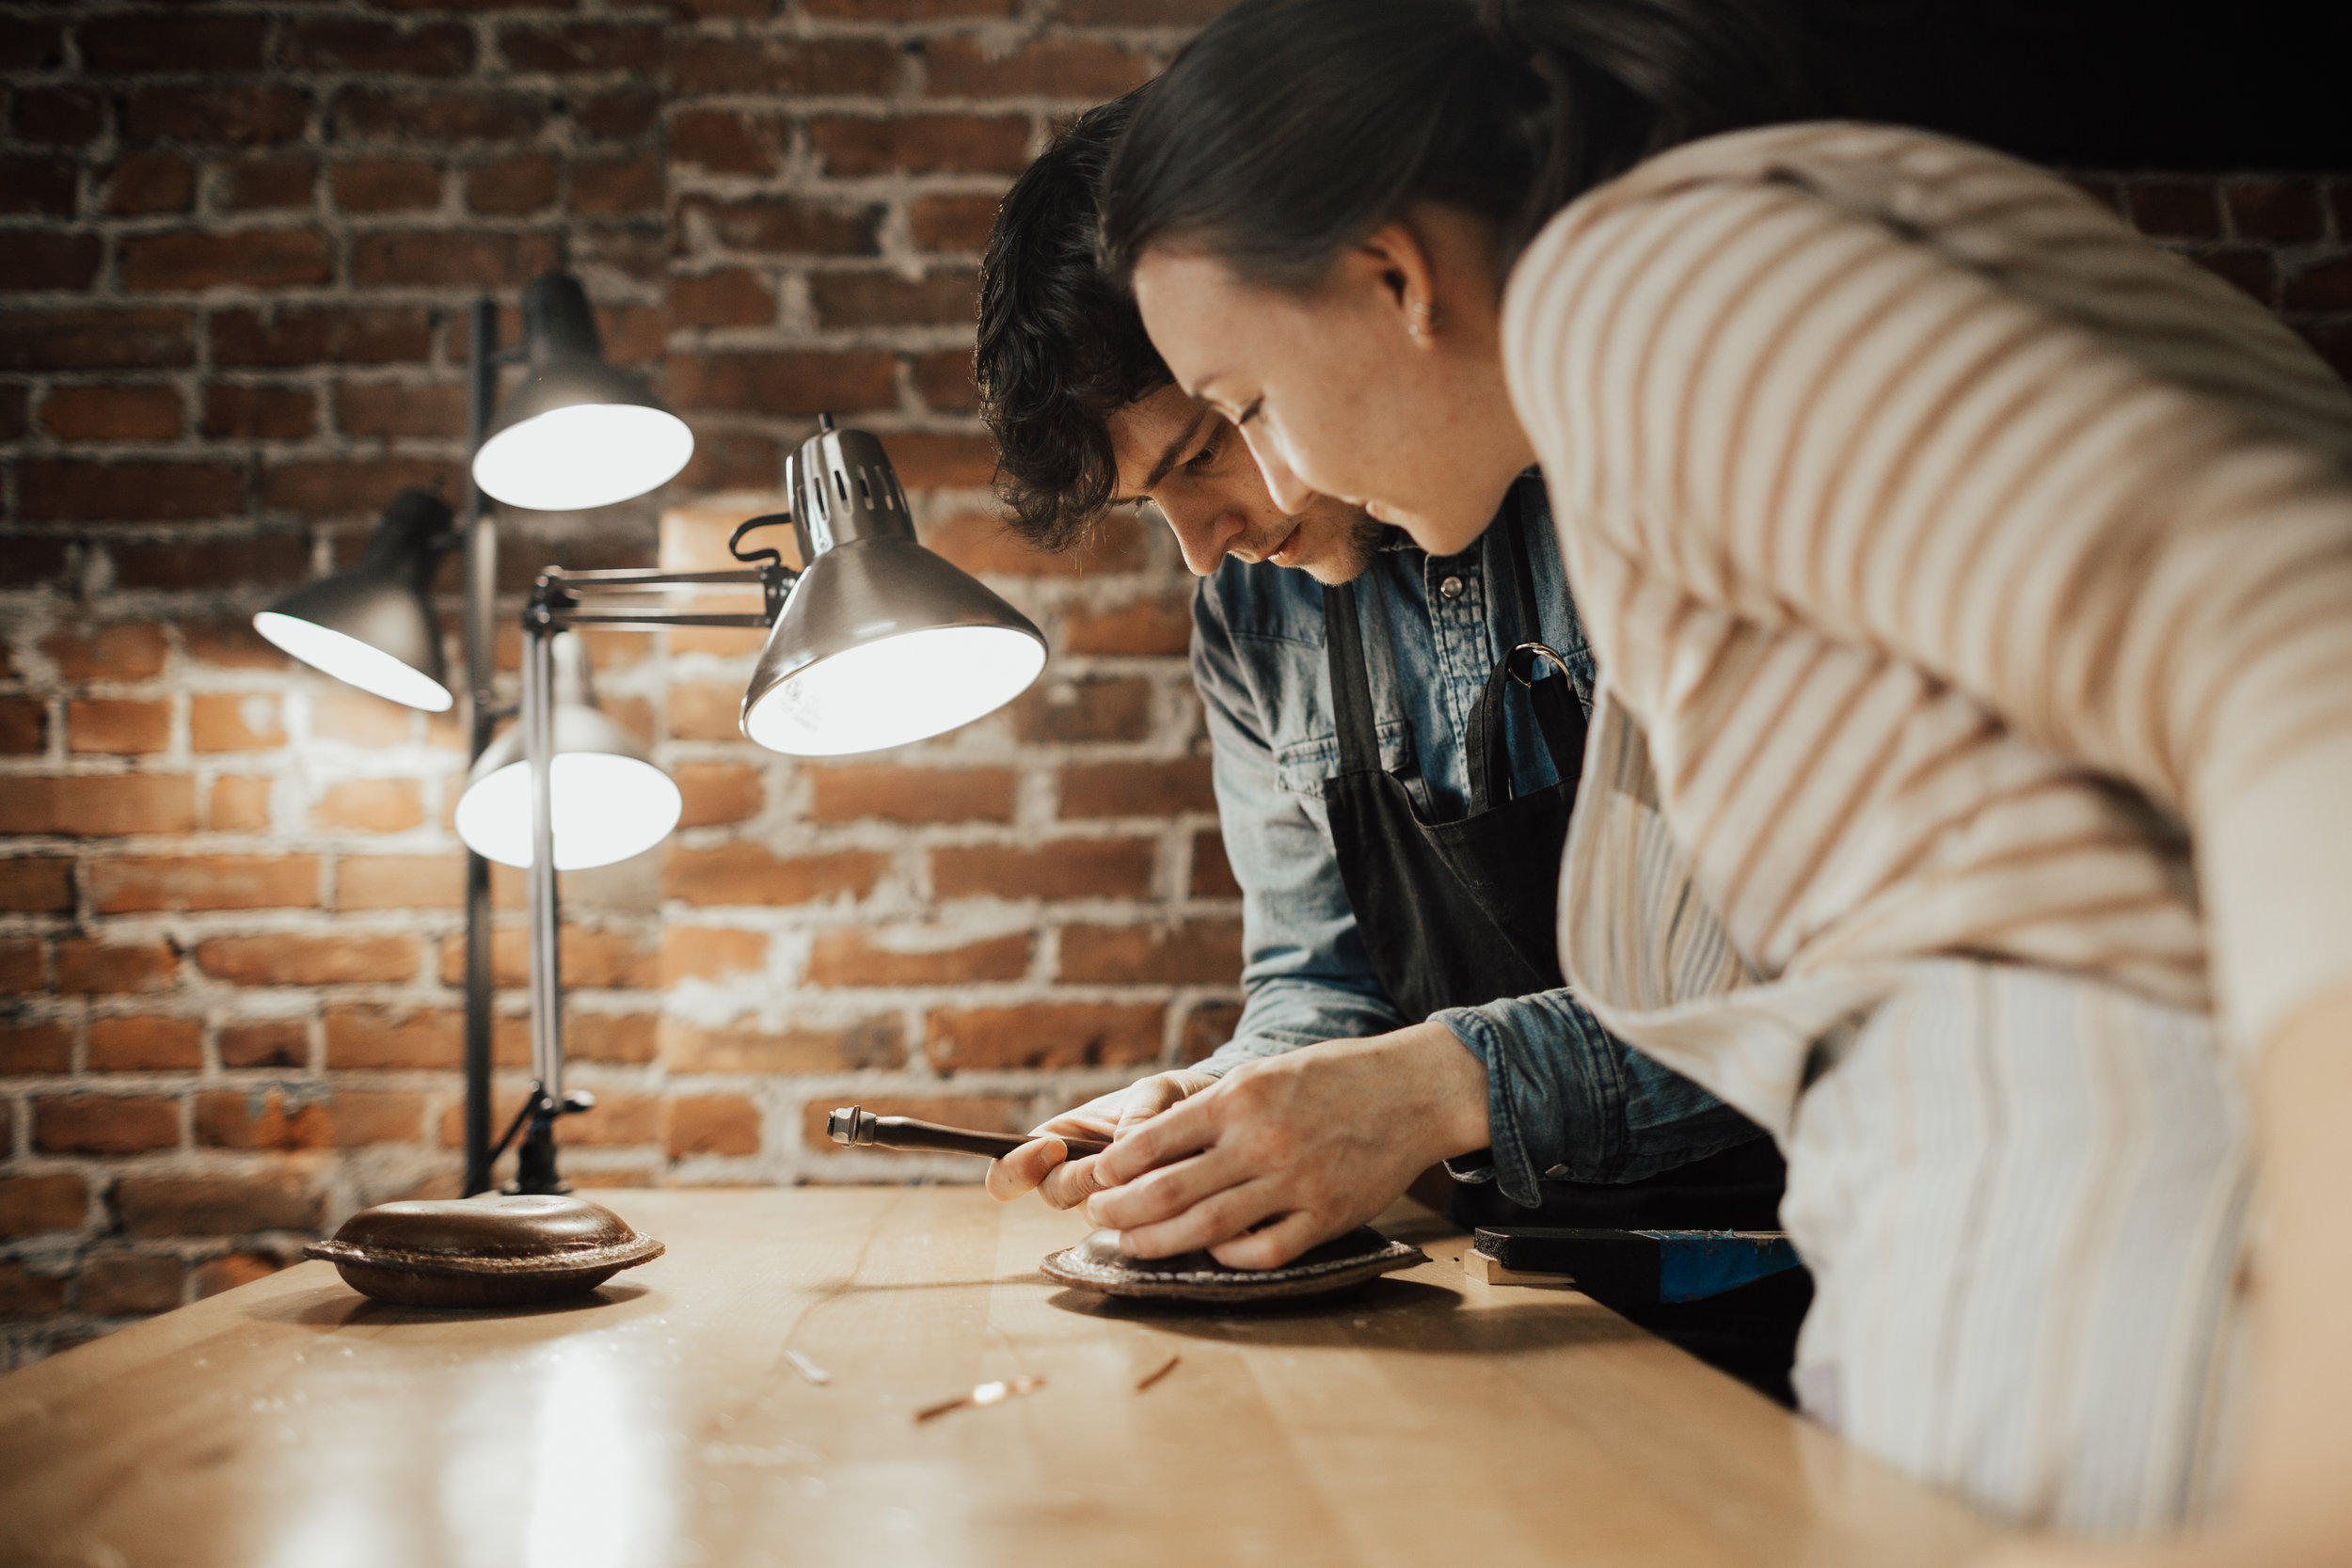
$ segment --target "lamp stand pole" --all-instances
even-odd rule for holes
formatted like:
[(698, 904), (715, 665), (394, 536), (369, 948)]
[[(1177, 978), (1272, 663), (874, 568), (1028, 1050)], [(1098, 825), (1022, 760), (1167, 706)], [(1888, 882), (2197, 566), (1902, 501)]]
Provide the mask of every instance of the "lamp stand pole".
[[(498, 320), (496, 300), (485, 295), (471, 306), (469, 340), (469, 429), (462, 536), (464, 554), (464, 637), (469, 703), (469, 770), (489, 744), (498, 716), (494, 684), (498, 546), (495, 515), (471, 472), (472, 460), (485, 442), (498, 394)], [(466, 896), (464, 1196), (487, 1192), (491, 1186), (492, 1007), (494, 990), (490, 864), (485, 856), (467, 848)]]

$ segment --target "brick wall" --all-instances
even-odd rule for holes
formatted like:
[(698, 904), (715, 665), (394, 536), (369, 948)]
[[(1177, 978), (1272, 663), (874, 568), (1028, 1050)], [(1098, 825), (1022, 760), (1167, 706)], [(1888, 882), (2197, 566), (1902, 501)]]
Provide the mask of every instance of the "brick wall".
[[(365, 1203), (454, 1187), (461, 863), (447, 821), (464, 760), (457, 729), (293, 668), (245, 629), (253, 609), (350, 557), (396, 485), (460, 474), (465, 305), (561, 262), (587, 280), (614, 357), (647, 368), (698, 431), (696, 463), (665, 498), (580, 517), (509, 515), (504, 557), (510, 592), (540, 564), (711, 563), (731, 523), (772, 504), (783, 455), (828, 407), (886, 436), (930, 542), (1027, 609), (1054, 641), (1048, 680), (1014, 709), (950, 737), (880, 758), (802, 767), (746, 745), (732, 723), (756, 640), (738, 633), (609, 634), (594, 641), (607, 705), (649, 736), (689, 800), (681, 832), (639, 861), (565, 879), (574, 1079), (602, 1103), (563, 1129), (580, 1183), (972, 1178), (970, 1163), (831, 1152), (810, 1120), (843, 1099), (1014, 1128), (1071, 1099), (1212, 1049), (1232, 1022), (1239, 928), (1184, 661), (1185, 578), (1167, 539), (1126, 527), (1081, 560), (1028, 556), (993, 523), (966, 372), (974, 255), (1001, 190), (1059, 116), (1143, 80), (1219, 0), (692, 0), (670, 8), (582, 0), (334, 0), (268, 7), (0, 4), (0, 1367), (277, 1267), (301, 1240)], [(2352, 356), (2352, 178), (2088, 178), (2087, 183)], [(501, 876), (501, 1095), (513, 1103), (525, 1053), (516, 879)]]

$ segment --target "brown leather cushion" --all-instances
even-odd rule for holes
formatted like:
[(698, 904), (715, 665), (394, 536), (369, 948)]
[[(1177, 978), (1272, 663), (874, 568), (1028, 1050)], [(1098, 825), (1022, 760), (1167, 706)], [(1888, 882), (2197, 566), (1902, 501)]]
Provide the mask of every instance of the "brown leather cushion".
[(1060, 1283), (1116, 1296), (1154, 1298), (1227, 1305), (1291, 1300), (1343, 1290), (1391, 1272), (1429, 1261), (1421, 1248), (1390, 1240), (1365, 1226), (1313, 1248), (1278, 1268), (1266, 1270), (1235, 1269), (1218, 1262), (1202, 1250), (1157, 1259), (1136, 1259), (1120, 1251), (1117, 1230), (1098, 1229), (1077, 1245), (1047, 1256), (1041, 1271)]
[(618, 1271), (660, 1257), (663, 1243), (639, 1234), (609, 1209), (575, 1196), (487, 1195), (468, 1199), (400, 1201), (354, 1213), (330, 1240), (306, 1245), (305, 1255), (333, 1262), (348, 1285), (371, 1296), (407, 1305), (481, 1307), (545, 1300), (591, 1290)]

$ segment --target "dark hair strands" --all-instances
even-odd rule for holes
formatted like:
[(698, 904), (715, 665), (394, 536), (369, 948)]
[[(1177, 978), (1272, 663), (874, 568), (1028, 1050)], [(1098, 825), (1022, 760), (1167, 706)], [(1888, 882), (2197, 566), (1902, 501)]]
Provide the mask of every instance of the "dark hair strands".
[(1062, 550), (1080, 543), (1116, 493), (1118, 472), (1106, 419), (1173, 379), (1150, 341), (1132, 298), (1101, 273), (1095, 251), (1096, 206), (1104, 168), (1139, 94), (1133, 93), (1077, 117), (1015, 182), (1003, 202), (980, 267), (980, 316), (974, 365), (982, 418), (998, 448), (996, 488), (1013, 530), (1035, 547)]
[(1103, 180), (1100, 257), (1104, 274), (1124, 283), (1144, 248), (1158, 243), (1216, 256), (1252, 283), (1303, 290), (1321, 279), (1343, 250), (1422, 200), (1458, 206), (1496, 224), (1508, 261), (1562, 207), (1652, 153), (1708, 135), (1820, 112), (1796, 25), (1770, 0), (1243, 0), (1213, 22), (1182, 51), (1136, 113)]

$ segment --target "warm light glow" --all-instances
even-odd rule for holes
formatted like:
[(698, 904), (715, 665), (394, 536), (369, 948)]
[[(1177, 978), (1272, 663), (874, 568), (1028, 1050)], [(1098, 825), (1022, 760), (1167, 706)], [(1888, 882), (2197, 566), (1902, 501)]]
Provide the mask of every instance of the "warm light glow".
[[(681, 818), (683, 802), (679, 788), (660, 768), (609, 752), (561, 752), (552, 759), (550, 784), (557, 870), (575, 870), (606, 864), (641, 853), (664, 838)], [(517, 868), (532, 863), (530, 768), (520, 760), (495, 771), (465, 790), (456, 809), (453, 825), (462, 840), (488, 859)]]
[(344, 634), (277, 610), (256, 613), (253, 624), (259, 633), (286, 653), (333, 677), (389, 700), (427, 711), (443, 712), (453, 706), (453, 695), (441, 683), (373, 646)]
[(948, 731), (989, 713), (1023, 691), (1044, 666), (1045, 649), (1035, 638), (1007, 627), (966, 626), (915, 631), (848, 650), (804, 668), (769, 692), (747, 715), (746, 733), (758, 745), (791, 755), (838, 755), (898, 746)]
[(485, 493), (510, 505), (543, 511), (582, 511), (631, 499), (663, 485), (685, 467), (693, 451), (693, 437), (685, 423), (665, 410), (639, 404), (583, 404), (554, 409), (516, 424), (490, 437), (474, 459), (473, 475)]

